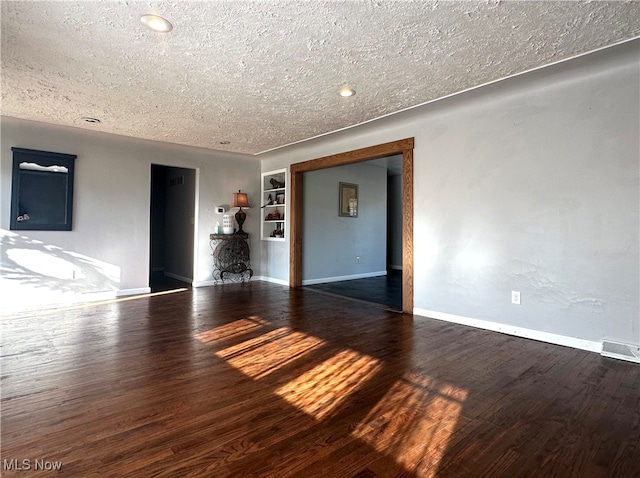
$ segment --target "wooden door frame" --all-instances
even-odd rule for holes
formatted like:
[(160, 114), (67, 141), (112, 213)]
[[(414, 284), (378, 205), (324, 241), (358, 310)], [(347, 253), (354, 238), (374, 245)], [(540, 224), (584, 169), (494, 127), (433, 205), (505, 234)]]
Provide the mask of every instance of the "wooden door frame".
[(290, 287), (302, 287), (302, 281), (303, 210), (303, 173), (332, 167), (345, 165), (401, 154), (403, 158), (402, 169), (402, 289), (402, 309), (404, 313), (413, 313), (413, 159), (414, 137), (387, 143), (292, 164), (290, 168), (290, 201), (291, 213), (290, 227), (290, 272), (289, 279)]

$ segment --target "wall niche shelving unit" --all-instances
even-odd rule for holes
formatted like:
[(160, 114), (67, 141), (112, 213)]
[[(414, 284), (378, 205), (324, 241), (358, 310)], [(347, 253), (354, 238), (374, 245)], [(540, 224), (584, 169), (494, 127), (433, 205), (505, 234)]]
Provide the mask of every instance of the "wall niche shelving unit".
[(261, 240), (268, 241), (285, 241), (286, 237), (286, 228), (285, 228), (287, 213), (286, 214), (287, 182), (287, 169), (281, 169), (262, 173), (261, 190), (262, 211), (261, 226)]

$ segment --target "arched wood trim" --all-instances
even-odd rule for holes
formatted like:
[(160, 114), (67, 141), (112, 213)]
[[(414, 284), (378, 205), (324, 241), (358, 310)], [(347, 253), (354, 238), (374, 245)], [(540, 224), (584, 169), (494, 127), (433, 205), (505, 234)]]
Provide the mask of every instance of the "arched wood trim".
[(302, 286), (303, 206), (303, 173), (326, 168), (356, 163), (369, 160), (401, 154), (403, 158), (402, 183), (403, 187), (403, 219), (402, 223), (403, 235), (402, 245), (403, 263), (403, 270), (402, 275), (403, 289), (402, 308), (404, 313), (413, 313), (413, 156), (414, 138), (405, 139), (293, 164), (290, 168), (290, 191), (291, 197), (290, 226), (290, 287), (298, 287)]

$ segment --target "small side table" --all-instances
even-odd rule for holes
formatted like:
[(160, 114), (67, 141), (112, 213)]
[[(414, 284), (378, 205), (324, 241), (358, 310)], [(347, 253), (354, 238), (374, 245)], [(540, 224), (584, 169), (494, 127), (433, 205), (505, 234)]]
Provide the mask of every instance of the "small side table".
[(236, 233), (232, 234), (210, 234), (210, 245), (212, 249), (212, 253), (214, 266), (212, 276), (215, 282), (224, 281), (228, 274), (232, 274), (235, 281), (241, 281), (250, 280), (253, 274), (250, 264), (250, 252), (247, 233)]

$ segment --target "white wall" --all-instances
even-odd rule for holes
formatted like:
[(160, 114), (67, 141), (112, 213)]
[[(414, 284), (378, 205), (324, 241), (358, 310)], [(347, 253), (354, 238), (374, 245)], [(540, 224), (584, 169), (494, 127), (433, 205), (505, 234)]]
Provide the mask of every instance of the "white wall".
[[(607, 339), (640, 344), (639, 218), (640, 210), (640, 41), (635, 41), (501, 82), (400, 114), (261, 156), (263, 170), (277, 169), (297, 162), (414, 136), (414, 303), (417, 313), (454, 316), (504, 324), (504, 331), (519, 328), (596, 342)], [(288, 280), (288, 243), (278, 245), (278, 263), (269, 263), (269, 275)], [(522, 291), (522, 305), (510, 304), (510, 290)]]
[[(150, 176), (152, 163), (157, 164), (195, 169), (198, 195), (196, 199), (194, 283), (210, 281), (212, 265), (211, 251), (208, 237), (217, 221), (222, 220), (215, 212), (216, 206), (230, 203), (234, 191), (241, 189), (248, 192), (251, 203), (259, 204), (259, 162), (251, 157), (92, 132), (84, 129), (56, 126), (2, 117), (1, 130), (2, 135), (0, 181), (2, 188), (0, 199), (0, 227), (5, 230), (9, 229), (12, 154), (11, 146), (33, 149), (76, 154), (73, 231), (20, 231), (32, 247), (35, 241), (42, 241), (42, 248), (47, 245), (56, 246), (64, 251), (85, 256), (91, 260), (102, 261), (118, 273), (108, 287), (122, 291), (133, 291), (147, 288), (149, 283)], [(245, 225), (249, 233), (254, 263), (259, 264), (258, 218), (253, 218), (249, 209)]]
[[(303, 251), (303, 283), (316, 283), (342, 279), (386, 274), (386, 197), (387, 172), (385, 168), (362, 163), (304, 173), (303, 236), (305, 240)], [(342, 217), (338, 216), (339, 202), (339, 182), (358, 184), (358, 218)], [(360, 257), (360, 262), (356, 263), (356, 257)]]

